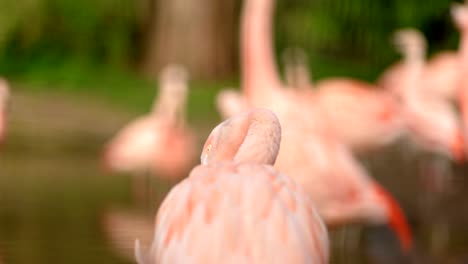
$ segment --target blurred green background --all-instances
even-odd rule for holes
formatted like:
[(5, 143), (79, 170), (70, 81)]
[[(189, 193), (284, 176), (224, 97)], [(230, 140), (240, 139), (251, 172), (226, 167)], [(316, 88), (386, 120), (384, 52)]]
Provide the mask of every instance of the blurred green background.
[[(238, 25), (241, 1), (231, 0), (222, 1), (210, 0), (193, 1), (173, 0), (0, 0), (0, 74), (18, 81), (39, 84), (48, 88), (66, 87), (70, 89), (100, 91), (110, 95), (122, 93), (126, 90), (151, 87), (148, 78), (156, 75), (161, 66), (170, 62), (178, 62), (188, 66), (194, 80), (213, 81), (222, 81), (235, 84), (238, 77)], [(372, 81), (385, 67), (398, 58), (389, 41), (392, 31), (402, 27), (414, 27), (422, 30), (429, 40), (430, 53), (443, 49), (456, 49), (458, 34), (451, 21), (449, 10), (451, 0), (310, 0), (278, 1), (275, 22), (275, 41), (277, 58), (281, 58), (281, 52), (290, 46), (301, 47), (307, 51), (314, 78), (318, 79), (328, 76), (353, 76)]]

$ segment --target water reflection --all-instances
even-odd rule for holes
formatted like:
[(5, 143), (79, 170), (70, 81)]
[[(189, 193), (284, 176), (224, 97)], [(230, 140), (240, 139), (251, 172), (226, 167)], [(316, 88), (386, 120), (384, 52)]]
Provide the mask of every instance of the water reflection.
[[(105, 141), (122, 124), (130, 119), (130, 115), (124, 113), (116, 115), (114, 111), (106, 111), (84, 99), (61, 98), (66, 104), (51, 105), (50, 96), (20, 94), (15, 97), (16, 103), (12, 113), (10, 134), (0, 156), (0, 263), (50, 263), (133, 263), (133, 246), (135, 238), (139, 238), (147, 246), (152, 237), (154, 216), (158, 206), (171, 184), (159, 181), (154, 178), (146, 178), (150, 191), (142, 201), (132, 195), (132, 178), (127, 175), (104, 175), (99, 171), (98, 156)], [(361, 158), (373, 175), (401, 201), (414, 230), (415, 251), (411, 258), (402, 257), (391, 234), (383, 227), (363, 227), (354, 226), (332, 231), (333, 263), (465, 263), (468, 259), (468, 206), (468, 192), (467, 167), (456, 166), (440, 157), (423, 153), (408, 147), (404, 141), (383, 150)], [(32, 121), (27, 113), (42, 113)], [(89, 113), (94, 106), (94, 114)], [(80, 121), (71, 123), (70, 119)], [(61, 113), (67, 113), (66, 119)]]

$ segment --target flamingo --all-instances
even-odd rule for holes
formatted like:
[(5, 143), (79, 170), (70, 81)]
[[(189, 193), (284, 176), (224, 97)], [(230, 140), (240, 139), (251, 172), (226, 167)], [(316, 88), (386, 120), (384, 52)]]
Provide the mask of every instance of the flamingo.
[(201, 158), (201, 165), (195, 167), (187, 178), (173, 188), (163, 202), (157, 214), (154, 239), (149, 253), (142, 252), (138, 239), (135, 246), (138, 263), (205, 263), (327, 263), (329, 252), (328, 236), (326, 228), (305, 191), (287, 176), (278, 172), (273, 168), (279, 149), (281, 138), (281, 129), (278, 119), (271, 111), (264, 109), (255, 109), (229, 118), (213, 129), (204, 146)]
[(343, 142), (355, 151), (365, 151), (380, 148), (393, 142), (401, 136), (404, 132), (403, 120), (401, 118), (399, 110), (393, 97), (388, 93), (377, 88), (377, 86), (360, 81), (348, 78), (331, 78), (320, 81), (315, 85), (318, 93), (319, 103), (324, 110), (327, 119), (333, 129), (342, 142)]
[[(397, 46), (403, 54), (404, 59), (400, 66), (396, 66), (382, 76), (381, 84), (387, 89), (391, 90), (401, 98), (401, 105), (406, 124), (410, 132), (409, 135), (413, 140), (425, 149), (434, 152), (443, 154), (455, 160), (460, 161), (464, 160), (464, 146), (463, 137), (455, 111), (453, 110), (449, 101), (443, 97), (433, 96), (433, 94), (426, 92), (425, 65), (425, 41), (420, 32), (413, 29), (406, 29), (398, 31), (395, 35), (395, 39)], [(398, 72), (400, 76), (395, 76)], [(398, 82), (395, 78), (399, 78)]]
[(10, 96), (10, 89), (8, 83), (5, 79), (0, 79), (0, 142), (1, 144), (4, 140), (6, 135), (7, 120), (7, 109)]
[[(293, 94), (292, 96), (306, 98), (316, 97), (320, 100), (308, 99), (313, 103), (317, 103), (323, 106), (327, 121), (335, 131), (337, 137), (354, 150), (365, 150), (382, 146), (396, 140), (402, 133), (402, 121), (389, 93), (378, 91), (376, 87), (354, 80), (342, 78), (325, 80), (314, 85), (316, 93), (310, 89), (293, 89), (287, 92), (277, 73), (272, 50), (271, 21), (272, 19), (274, 0), (246, 0), (242, 24), (242, 38), (241, 42), (243, 77), (242, 84), (246, 97), (255, 102), (257, 107), (267, 106), (267, 102), (272, 101), (281, 102), (286, 93)], [(348, 106), (342, 108), (342, 104)]]
[(267, 108), (273, 111), (278, 117), (283, 128), (282, 135), (281, 149), (275, 166), (278, 170), (287, 174), (304, 187), (327, 224), (332, 226), (350, 223), (389, 224), (399, 237), (402, 247), (407, 250), (411, 247), (411, 236), (409, 228), (402, 211), (395, 200), (377, 183), (370, 178), (364, 169), (354, 158), (349, 150), (336, 135), (325, 118), (324, 110), (319, 102), (320, 98), (311, 89), (304, 89), (300, 91), (292, 89), (286, 89), (279, 79), (273, 57), (271, 38), (271, 23), (274, 1), (270, 0), (245, 0), (243, 9), (241, 23), (241, 78), (242, 88), (249, 106)]
[[(415, 29), (403, 29), (396, 32), (394, 39), (395, 43), (403, 54), (411, 60), (424, 62), (424, 66), (421, 72), (421, 87), (424, 87), (425, 94), (441, 99), (448, 100), (456, 99), (457, 91), (457, 86), (459, 75), (459, 56), (456, 52), (448, 51), (439, 52), (426, 62), (425, 58), (426, 54), (426, 41), (421, 32)], [(389, 67), (381, 76), (378, 81), (379, 86), (389, 90), (401, 96), (404, 79), (400, 77), (405, 75), (406, 67), (402, 61)]]
[(328, 121), (333, 128), (340, 139), (352, 148), (356, 150), (366, 150), (372, 148), (376, 148), (391, 143), (403, 133), (403, 129), (401, 120), (398, 116), (398, 112), (393, 99), (388, 93), (380, 91), (377, 87), (363, 82), (347, 78), (335, 78), (322, 81), (313, 86), (306, 64), (307, 62), (307, 55), (303, 50), (296, 48), (290, 48), (284, 52), (285, 72), (287, 86), (303, 89), (308, 88), (316, 88), (318, 97), (320, 98), (319, 103), (325, 111)]
[(159, 100), (154, 102), (152, 112), (135, 120), (122, 129), (108, 144), (105, 149), (104, 160), (106, 167), (114, 171), (135, 173), (147, 171), (155, 172), (163, 178), (176, 179), (184, 175), (189, 169), (192, 164), (195, 147), (195, 138), (193, 133), (186, 124), (183, 117), (187, 87), (187, 75), (185, 70), (180, 66), (171, 65), (163, 69), (160, 79), (160, 91)]

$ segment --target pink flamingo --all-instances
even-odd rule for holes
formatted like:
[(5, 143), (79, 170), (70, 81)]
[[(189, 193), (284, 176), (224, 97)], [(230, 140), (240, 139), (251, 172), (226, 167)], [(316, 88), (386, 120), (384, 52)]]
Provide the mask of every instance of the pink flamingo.
[(187, 88), (187, 75), (184, 69), (179, 66), (168, 66), (163, 71), (160, 80), (160, 91), (159, 100), (154, 102), (152, 113), (135, 120), (122, 129), (111, 141), (106, 147), (105, 151), (104, 160), (106, 167), (114, 171), (123, 172), (135, 172), (152, 171), (165, 178), (176, 179), (184, 175), (193, 163), (193, 159), (195, 152), (195, 137), (184, 121), (184, 111)]
[(387, 145), (393, 142), (402, 135), (404, 131), (403, 122), (401, 118), (399, 110), (393, 97), (388, 93), (378, 89), (376, 86), (360, 81), (347, 78), (333, 78), (318, 82), (315, 86), (317, 90), (320, 105), (324, 110), (327, 120), (329, 120), (330, 125), (340, 139), (354, 150), (363, 151), (374, 149)]
[(467, 0), (464, 4), (460, 4), (454, 3), (451, 8), (451, 15), (454, 23), (460, 31), (460, 41), (458, 51), (446, 51), (436, 54), (427, 64), (424, 71), (423, 84), (428, 93), (451, 100), (460, 96), (460, 82), (463, 78), (463, 71), (464, 65), (468, 59), (468, 32), (467, 9)]
[(7, 81), (3, 79), (0, 78), (0, 142), (1, 144), (4, 140), (6, 135), (7, 121), (7, 109), (10, 96), (10, 89)]
[[(457, 81), (459, 77), (459, 56), (456, 52), (446, 51), (438, 53), (434, 56), (426, 63), (425, 57), (426, 55), (426, 40), (420, 31), (413, 29), (403, 29), (396, 32), (394, 38), (394, 42), (407, 59), (404, 61), (417, 61), (424, 64), (423, 70), (421, 70), (421, 87), (424, 87), (425, 94), (438, 98), (447, 100), (451, 100), (455, 98), (457, 94)], [(405, 75), (406, 67), (403, 61), (390, 66), (381, 76), (378, 81), (379, 86), (390, 90), (398, 95), (405, 91), (402, 90), (404, 79), (400, 77)]]
[[(324, 106), (324, 112), (327, 116), (326, 120), (335, 131), (337, 137), (350, 147), (359, 150), (377, 147), (387, 144), (400, 136), (403, 130), (402, 123), (397, 110), (392, 100), (392, 96), (382, 91), (377, 91), (376, 87), (354, 80), (341, 78), (328, 80), (317, 83), (314, 87), (318, 91), (316, 95), (311, 89), (290, 90), (286, 91), (286, 87), (282, 84), (276, 70), (272, 48), (271, 24), (274, 4), (272, 0), (264, 0), (260, 1), (248, 0), (245, 4), (242, 23), (242, 38), (241, 42), (243, 75), (242, 80), (242, 86), (249, 101), (255, 102), (254, 106), (267, 107), (266, 102), (273, 101), (280, 102), (287, 93), (296, 93), (292, 97), (298, 96), (303, 98), (318, 97), (318, 101), (309, 99), (313, 102)], [(364, 126), (367, 129), (355, 129)], [(341, 108), (341, 104), (348, 106)]]
[[(406, 82), (408, 78), (406, 78), (409, 73), (408, 65), (416, 65), (409, 69), (418, 71), (417, 72), (416, 76), (422, 74), (425, 66), (426, 46), (426, 41), (421, 32), (415, 29), (409, 28), (396, 31), (393, 36), (393, 43), (398, 50), (403, 54), (403, 61), (391, 65), (379, 78), (378, 85), (383, 88), (398, 96), (401, 101), (405, 93), (408, 93)], [(414, 91), (415, 87), (410, 89)]]
[(402, 111), (412, 139), (425, 149), (434, 152), (440, 153), (459, 161), (464, 160), (464, 154), (463, 139), (456, 114), (452, 108), (450, 103), (446, 98), (435, 96), (430, 92), (426, 92), (425, 63), (425, 42), (420, 32), (412, 29), (399, 30), (395, 35), (395, 39), (397, 46), (404, 55), (404, 59), (402, 63), (385, 73), (381, 79), (381, 84), (387, 89), (391, 90), (400, 97)]
[[(269, 108), (277, 114), (283, 128), (282, 133), (283, 138), (276, 165), (279, 170), (290, 176), (306, 189), (327, 224), (335, 225), (353, 222), (361, 222), (373, 224), (386, 223), (393, 227), (400, 239), (403, 247), (407, 249), (411, 247), (411, 238), (410, 231), (402, 212), (395, 200), (367, 175), (365, 170), (357, 163), (349, 151), (334, 134), (335, 130), (328, 128), (319, 99), (314, 92), (307, 89), (301, 90), (286, 89), (279, 79), (274, 62), (271, 39), (271, 19), (273, 11), (273, 0), (247, 0), (244, 4), (241, 33), (242, 87), (250, 106)], [(390, 115), (382, 110), (384, 116)], [(376, 117), (382, 116), (377, 113)]]
[(137, 239), (136, 246), (137, 263), (207, 263), (328, 263), (328, 237), (326, 228), (305, 192), (288, 177), (277, 172), (272, 166), (275, 162), (279, 149), (281, 138), (281, 128), (277, 117), (270, 111), (262, 109), (255, 109), (246, 113), (235, 116), (223, 122), (214, 129), (206, 141), (201, 157), (202, 164), (193, 169), (187, 178), (172, 189), (160, 207), (156, 219), (155, 236), (149, 254), (142, 253)]

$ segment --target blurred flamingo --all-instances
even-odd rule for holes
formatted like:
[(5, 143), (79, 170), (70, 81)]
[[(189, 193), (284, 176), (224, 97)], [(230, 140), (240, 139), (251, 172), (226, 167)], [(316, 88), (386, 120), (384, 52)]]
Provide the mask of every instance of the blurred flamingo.
[[(396, 32), (393, 39), (394, 43), (407, 59), (405, 61), (416, 63), (423, 63), (424, 67), (421, 71), (421, 87), (424, 87), (424, 93), (428, 96), (433, 96), (440, 99), (451, 100), (455, 99), (457, 94), (457, 86), (459, 75), (459, 55), (455, 52), (448, 51), (440, 52), (434, 55), (427, 63), (425, 59), (426, 55), (426, 41), (422, 33), (415, 29), (403, 29)], [(404, 62), (399, 62), (390, 66), (381, 76), (378, 81), (379, 86), (390, 90), (398, 95), (402, 95), (405, 79), (400, 77), (406, 74), (406, 67)]]
[[(349, 151), (334, 134), (335, 130), (329, 127), (321, 105), (319, 99), (313, 91), (306, 89), (301, 90), (285, 89), (279, 79), (273, 57), (271, 38), (271, 23), (274, 1), (270, 0), (246, 0), (244, 4), (241, 33), (242, 87), (250, 106), (269, 108), (277, 114), (283, 128), (281, 148), (276, 165), (279, 170), (290, 176), (306, 189), (327, 224), (334, 225), (356, 222), (375, 224), (389, 223), (399, 237), (403, 248), (407, 249), (411, 247), (411, 235), (404, 216), (396, 201), (367, 175), (366, 171), (357, 163)], [(373, 113), (376, 119), (382, 116), (392, 116), (383, 105), (381, 114)]]
[(404, 128), (400, 113), (395, 100), (389, 93), (381, 90), (376, 86), (360, 81), (347, 78), (331, 78), (318, 82), (315, 86), (317, 90), (320, 105), (324, 110), (326, 117), (339, 139), (356, 151), (365, 151), (380, 148), (393, 142), (403, 134)]
[[(257, 1), (253, 0), (246, 0), (242, 23), (241, 57), (242, 63), (242, 87), (249, 102), (255, 102), (254, 106), (261, 107), (268, 107), (270, 102), (278, 103), (285, 100), (284, 96), (288, 93), (293, 97), (301, 97), (301, 100), (310, 100), (310, 104), (318, 103), (324, 107), (324, 112), (327, 116), (325, 119), (335, 131), (337, 137), (353, 149), (361, 150), (380, 146), (389, 143), (402, 134), (402, 124), (399, 115), (390, 95), (362, 82), (341, 78), (320, 82), (313, 86), (318, 92), (316, 93), (310, 89), (296, 89), (286, 90), (277, 73), (272, 50), (272, 43), (271, 29), (274, 1), (270, 0)], [(316, 96), (319, 100), (311, 99)]]
[(151, 171), (164, 178), (175, 179), (182, 177), (188, 171), (194, 160), (195, 148), (195, 140), (193, 132), (188, 128), (184, 119), (184, 110), (187, 91), (187, 72), (180, 66), (172, 65), (163, 69), (160, 79), (160, 92), (159, 99), (154, 102), (152, 113), (139, 118), (129, 124), (118, 133), (105, 148), (104, 161), (107, 168), (114, 171), (135, 173), (147, 171)]
[(137, 240), (136, 253), (138, 263), (205, 263), (328, 263), (328, 239), (327, 230), (306, 193), (288, 177), (279, 173), (273, 168), (279, 149), (281, 138), (281, 129), (278, 119), (270, 110), (255, 109), (226, 120), (215, 128), (207, 139), (201, 157), (202, 164), (193, 169), (189, 177), (173, 188), (164, 201), (159, 210), (156, 219), (155, 236), (149, 253), (143, 253)]
[(392, 67), (389, 71), (385, 72), (380, 82), (385, 88), (390, 90), (399, 96), (401, 101), (402, 114), (403, 114), (412, 139), (425, 149), (434, 152), (440, 153), (459, 161), (464, 160), (464, 148), (463, 138), (457, 116), (450, 103), (446, 98), (434, 96), (431, 92), (426, 92), (426, 79), (424, 74), (425, 68), (425, 41), (422, 35), (419, 31), (412, 29), (405, 29), (396, 32), (394, 38), (398, 48), (403, 54), (403, 62), (397, 66)]
[(0, 143), (1, 143), (5, 140), (7, 124), (7, 109), (10, 96), (10, 89), (8, 83), (5, 79), (0, 79)]
[[(420, 31), (411, 28), (407, 28), (396, 31), (393, 35), (392, 41), (397, 49), (403, 56), (403, 60), (392, 65), (387, 69), (384, 72), (379, 78), (378, 85), (383, 88), (390, 91), (402, 100), (405, 93), (413, 92), (416, 88), (414, 87), (409, 87), (405, 84), (408, 82), (406, 76), (412, 73), (408, 70), (417, 71), (417, 73), (413, 76), (417, 76), (423, 73), (425, 65), (426, 47), (426, 40)], [(413, 67), (409, 67), (409, 65), (414, 65)], [(411, 88), (411, 92), (407, 90)]]
[(322, 81), (313, 86), (307, 67), (307, 55), (303, 50), (296, 48), (290, 48), (284, 52), (285, 72), (287, 86), (298, 88), (316, 88), (319, 102), (327, 115), (327, 120), (336, 132), (337, 136), (344, 142), (352, 148), (358, 150), (366, 150), (370, 148), (376, 148), (391, 143), (402, 134), (403, 130), (401, 120), (398, 116), (398, 112), (392, 97), (388, 94), (379, 90), (377, 87), (360, 81), (344, 78), (335, 78)]

